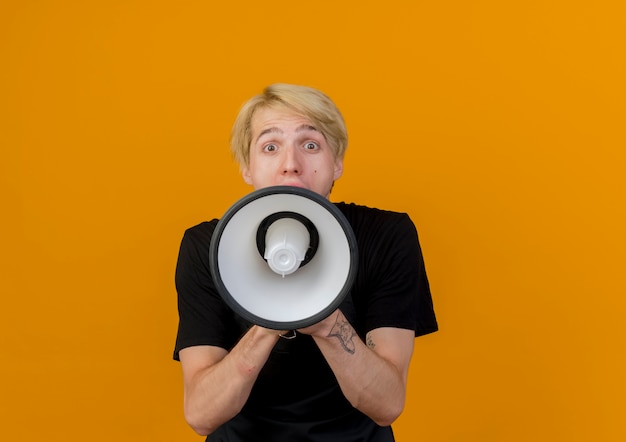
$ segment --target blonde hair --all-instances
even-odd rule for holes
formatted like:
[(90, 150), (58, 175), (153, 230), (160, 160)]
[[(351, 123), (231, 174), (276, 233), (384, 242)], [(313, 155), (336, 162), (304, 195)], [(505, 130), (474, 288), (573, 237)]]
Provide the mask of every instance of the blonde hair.
[(263, 93), (253, 97), (242, 106), (233, 126), (230, 141), (231, 151), (236, 161), (243, 167), (249, 166), (249, 156), (252, 139), (251, 121), (256, 110), (261, 108), (280, 107), (285, 107), (311, 120), (314, 125), (325, 137), (336, 159), (343, 158), (347, 147), (347, 132), (342, 114), (331, 99), (320, 91), (309, 87), (289, 84), (274, 84), (265, 88)]

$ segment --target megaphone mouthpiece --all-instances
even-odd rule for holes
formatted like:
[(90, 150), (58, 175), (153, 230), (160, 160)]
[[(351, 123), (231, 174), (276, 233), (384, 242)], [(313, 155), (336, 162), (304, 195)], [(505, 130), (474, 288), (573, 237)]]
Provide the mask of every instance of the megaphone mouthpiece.
[(289, 211), (278, 211), (267, 216), (260, 222), (256, 234), (257, 247), (260, 254), (274, 272), (284, 276), (292, 273), (309, 262), (316, 253), (319, 242), (319, 235), (317, 229), (312, 221), (300, 213)]
[(310, 244), (310, 236), (306, 227), (299, 221), (290, 217), (286, 217), (274, 221), (267, 229), (265, 241), (265, 251), (264, 258), (267, 262), (269, 266), (274, 272), (283, 276), (288, 275), (296, 271), (304, 260), (306, 252)]

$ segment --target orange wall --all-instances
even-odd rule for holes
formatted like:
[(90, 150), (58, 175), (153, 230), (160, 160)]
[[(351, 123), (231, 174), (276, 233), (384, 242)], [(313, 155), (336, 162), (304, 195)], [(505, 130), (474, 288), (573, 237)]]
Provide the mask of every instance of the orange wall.
[(247, 191), (226, 149), (230, 125), (241, 102), (270, 82), (283, 81), (317, 86), (334, 98), (345, 114), (351, 135), (345, 175), (337, 184), (333, 198), (409, 212), (420, 231), (441, 332), (417, 340), (406, 412), (396, 424), (399, 441), (621, 441), (626, 439), (625, 281), (625, 109), (624, 6), (622, 1), (479, 1), (297, 2), (119, 1), (4, 1), (0, 7), (0, 185), (3, 209), (1, 218), (0, 313), (0, 439), (10, 441), (199, 441), (182, 419), (180, 366), (171, 359), (177, 321), (173, 275), (179, 241), (185, 227), (219, 215)]

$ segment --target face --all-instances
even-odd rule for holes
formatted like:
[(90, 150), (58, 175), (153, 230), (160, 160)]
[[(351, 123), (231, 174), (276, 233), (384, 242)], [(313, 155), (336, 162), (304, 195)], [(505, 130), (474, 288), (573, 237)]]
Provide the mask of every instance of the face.
[(244, 181), (256, 189), (281, 185), (301, 187), (315, 192), (325, 197), (329, 196), (334, 181), (341, 176), (343, 169), (342, 159), (336, 159), (324, 136), (309, 119), (285, 108), (260, 108), (254, 114), (251, 121), (252, 137), (250, 149), (249, 165), (242, 170)]

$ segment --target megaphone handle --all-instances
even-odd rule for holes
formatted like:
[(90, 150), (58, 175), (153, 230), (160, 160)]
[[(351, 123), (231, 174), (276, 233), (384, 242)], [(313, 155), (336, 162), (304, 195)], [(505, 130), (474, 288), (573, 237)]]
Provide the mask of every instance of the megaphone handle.
[(279, 334), (279, 338), (290, 339), (288, 340), (296, 338), (297, 335), (295, 330), (289, 330), (287, 333), (283, 334)]

